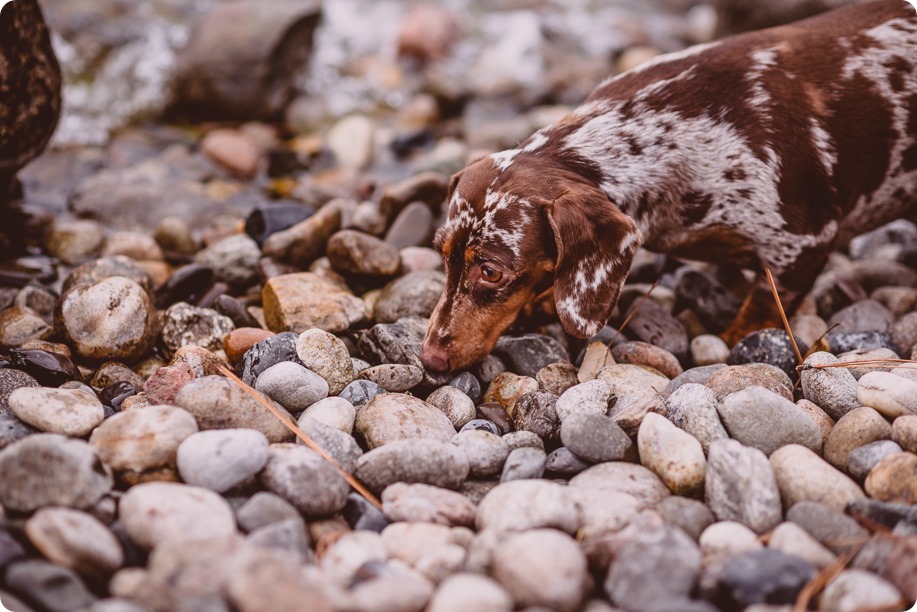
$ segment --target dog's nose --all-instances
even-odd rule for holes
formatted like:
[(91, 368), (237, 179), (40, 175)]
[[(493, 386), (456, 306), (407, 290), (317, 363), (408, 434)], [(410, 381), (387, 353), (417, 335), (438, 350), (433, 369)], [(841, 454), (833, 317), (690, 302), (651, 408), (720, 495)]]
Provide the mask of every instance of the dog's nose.
[(445, 372), (449, 370), (449, 357), (447, 352), (443, 347), (430, 345), (425, 343), (421, 350), (420, 359), (424, 367), (428, 370), (439, 372)]

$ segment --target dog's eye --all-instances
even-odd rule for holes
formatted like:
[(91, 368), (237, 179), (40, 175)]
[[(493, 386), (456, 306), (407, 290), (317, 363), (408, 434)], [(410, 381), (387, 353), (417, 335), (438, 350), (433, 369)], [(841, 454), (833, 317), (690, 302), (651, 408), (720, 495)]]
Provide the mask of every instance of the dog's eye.
[(498, 283), (502, 278), (502, 273), (489, 264), (483, 264), (481, 267), (481, 272), (482, 276), (487, 282), (494, 283)]

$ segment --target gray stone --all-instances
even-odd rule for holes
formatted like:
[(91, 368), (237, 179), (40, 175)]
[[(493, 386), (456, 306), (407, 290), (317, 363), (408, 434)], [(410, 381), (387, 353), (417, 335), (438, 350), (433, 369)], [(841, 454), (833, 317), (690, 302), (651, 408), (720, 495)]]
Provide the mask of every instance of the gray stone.
[(697, 541), (704, 530), (716, 520), (710, 509), (702, 502), (692, 499), (673, 495), (662, 500), (658, 505), (656, 509), (666, 522), (675, 526), (679, 527), (693, 539)]
[(840, 553), (850, 549), (868, 538), (869, 532), (858, 524), (855, 520), (843, 512), (821, 503), (809, 501), (801, 501), (788, 508), (786, 519), (798, 525), (835, 553)]
[(112, 478), (102, 465), (93, 448), (81, 440), (70, 439), (54, 434), (36, 434), (9, 445), (0, 452), (0, 482), (5, 483), (0, 489), (0, 505), (10, 510), (29, 512), (42, 507), (51, 505), (80, 508), (89, 508), (112, 488)]
[(242, 504), (236, 511), (236, 517), (239, 527), (246, 532), (251, 532), (267, 525), (274, 523), (287, 521), (293, 519), (304, 520), (294, 506), (276, 494), (260, 490)]
[(312, 450), (300, 445), (290, 444), (273, 444), (269, 449), (269, 459), (261, 474), (261, 478), (265, 488), (287, 500), (302, 513), (308, 516), (318, 516), (331, 514), (340, 510), (346, 502), (350, 488), (342, 474)]
[(654, 472), (673, 493), (681, 494), (696, 490), (703, 486), (706, 464), (703, 449), (699, 441), (694, 437), (673, 425), (669, 420), (658, 414), (650, 413), (645, 416), (639, 429), (637, 442), (641, 463)]
[(707, 503), (718, 519), (735, 521), (747, 526), (757, 533), (765, 533), (779, 523), (782, 517), (781, 498), (774, 472), (765, 455), (760, 450), (745, 446), (735, 440), (723, 440), (714, 443), (710, 449), (705, 485)]
[(37, 380), (25, 372), (11, 368), (0, 369), (0, 415), (9, 408), (8, 399), (13, 391), (21, 387), (39, 387)]
[(667, 487), (663, 483), (653, 472), (643, 466), (622, 462), (609, 462), (592, 466), (571, 479), (569, 484), (570, 488), (590, 488), (607, 492), (628, 494), (647, 506), (652, 507), (671, 494)]
[(861, 377), (857, 383), (857, 399), (862, 405), (871, 407), (887, 417), (894, 418), (902, 415), (917, 414), (917, 381), (913, 380), (887, 372), (871, 372)]
[(246, 288), (257, 280), (257, 263), (261, 256), (261, 252), (256, 242), (246, 234), (233, 234), (214, 243), (197, 252), (194, 257), (195, 262), (209, 267), (214, 271), (216, 279), (238, 289)]
[(847, 456), (847, 472), (858, 481), (862, 482), (873, 467), (886, 457), (892, 455), (902, 452), (902, 448), (897, 444), (890, 440), (880, 440), (852, 449)]
[(462, 494), (439, 487), (418, 483), (410, 484), (398, 482), (385, 488), (382, 494), (383, 509), (387, 518), (394, 521), (424, 522), (450, 526), (472, 526), (474, 522), (475, 508), (474, 504)]
[(856, 612), (862, 610), (885, 609), (893, 609), (901, 605), (902, 595), (894, 585), (882, 578), (866, 571), (858, 569), (847, 569), (840, 573), (828, 583), (821, 597), (820, 604), (822, 609), (840, 612)]
[[(802, 369), (801, 380), (803, 392), (806, 399), (813, 402), (830, 415), (833, 419), (838, 420), (847, 413), (861, 405), (857, 398), (857, 381), (848, 369), (840, 367), (819, 368)], [(808, 366), (838, 363), (837, 357), (825, 352), (816, 352), (805, 359), (804, 366)]]
[(52, 612), (62, 612), (79, 609), (90, 605), (97, 599), (73, 571), (48, 562), (32, 560), (17, 563), (9, 567), (6, 572), (5, 581), (11, 590), (34, 602), (43, 609)]
[(25, 522), (25, 532), (31, 542), (48, 560), (78, 573), (89, 579), (106, 579), (125, 562), (121, 545), (113, 533), (104, 525), (91, 515), (74, 509), (50, 507), (41, 509)]
[(352, 472), (363, 451), (351, 435), (317, 421), (307, 416), (301, 416), (298, 422), (299, 426), (307, 436), (348, 472)]
[(169, 482), (150, 482), (133, 486), (122, 497), (119, 506), (119, 516), (127, 534), (134, 543), (145, 549), (151, 549), (165, 542), (173, 540), (206, 540), (210, 538), (227, 536), (235, 533), (235, 518), (229, 505), (222, 497), (207, 489)]
[(494, 612), (511, 612), (513, 608), (513, 598), (498, 582), (484, 575), (472, 573), (459, 573), (450, 576), (440, 583), (433, 595), (428, 605), (427, 612), (463, 612), (471, 610), (488, 610)]
[(510, 450), (500, 437), (490, 432), (481, 430), (470, 430), (460, 432), (452, 438), (451, 442), (463, 451), (469, 462), (469, 477), (484, 478), (496, 476), (501, 472)]
[(710, 334), (703, 334), (692, 339), (690, 343), (691, 360), (698, 366), (705, 366), (724, 363), (727, 361), (729, 354), (729, 346), (718, 336)]
[(632, 445), (630, 437), (611, 419), (603, 415), (586, 413), (573, 413), (564, 420), (560, 429), (560, 438), (565, 447), (580, 458), (589, 463), (599, 463), (623, 459)]
[(338, 395), (354, 378), (352, 364), (348, 350), (343, 341), (327, 331), (315, 328), (306, 330), (300, 334), (296, 342), (296, 351), (299, 358), (306, 367), (328, 381), (329, 394)]
[(220, 314), (213, 309), (196, 307), (184, 302), (177, 302), (169, 307), (162, 315), (163, 326), (161, 334), (163, 343), (169, 351), (174, 352), (184, 346), (197, 346), (213, 351), (222, 349), (224, 336), (235, 329), (235, 325), (230, 318)]
[(356, 415), (356, 409), (350, 402), (343, 398), (339, 397), (328, 397), (309, 406), (299, 417), (306, 416), (324, 424), (349, 434), (352, 432)]
[(663, 399), (667, 399), (676, 390), (685, 384), (691, 383), (704, 385), (714, 374), (728, 367), (723, 363), (718, 363), (705, 366), (700, 366), (689, 369), (671, 380), (667, 386), (660, 393)]
[(800, 501), (818, 501), (842, 511), (847, 504), (865, 496), (858, 485), (842, 473), (831, 466), (817, 455), (804, 447), (797, 445), (788, 445), (774, 452), (769, 459), (776, 477), (784, 507), (789, 507)]
[(338, 397), (344, 399), (357, 408), (361, 408), (378, 396), (387, 393), (382, 387), (372, 381), (364, 380), (355, 380), (347, 385), (341, 392)]
[(574, 535), (581, 524), (577, 507), (564, 486), (553, 482), (541, 480), (516, 480), (501, 484), (491, 490), (479, 503), (476, 514), (475, 523), (477, 530), (493, 529), (500, 531), (522, 531), (541, 528), (554, 528)]
[(585, 382), (570, 388), (557, 399), (554, 408), (558, 418), (562, 422), (573, 413), (588, 414), (607, 415), (609, 410), (610, 391), (605, 383), (599, 380)]
[(818, 569), (823, 569), (835, 561), (836, 555), (826, 548), (800, 526), (792, 522), (783, 522), (774, 529), (768, 542), (769, 547), (778, 550), (787, 554), (796, 556), (806, 560)]
[(41, 387), (20, 387), (12, 392), (9, 397), (9, 410), (24, 422), (42, 431), (73, 437), (82, 437), (88, 434), (104, 420), (104, 410), (102, 404), (93, 393), (79, 389), (57, 389)]
[(853, 449), (873, 442), (887, 439), (891, 437), (892, 426), (875, 410), (864, 406), (852, 410), (839, 419), (832, 429), (824, 446), (824, 458), (835, 467), (844, 471), (848, 471), (848, 456)]
[(192, 434), (182, 442), (177, 451), (177, 467), (183, 481), (190, 485), (196, 486), (222, 493), (251, 480), (266, 464), (268, 457), (268, 440), (262, 433), (249, 429), (224, 429), (204, 431)]
[(558, 397), (551, 393), (538, 391), (521, 396), (517, 401), (511, 418), (516, 429), (522, 431), (528, 431), (537, 435), (546, 442), (559, 441), (560, 420), (556, 412), (556, 404)]
[(546, 467), (547, 456), (543, 448), (521, 447), (512, 450), (506, 459), (500, 478), (500, 483), (523, 479), (537, 479), (542, 477)]
[[(798, 359), (790, 338), (783, 329), (773, 328), (766, 328), (752, 332), (740, 340), (731, 350), (727, 361), (728, 365), (738, 365), (754, 363), (766, 363), (777, 367), (789, 376), (795, 374), (795, 368), (798, 364)], [(807, 348), (804, 344), (798, 347), (801, 353), (805, 353)]]
[(739, 554), (728, 562), (719, 580), (718, 588), (721, 604), (729, 609), (743, 609), (753, 604), (765, 603), (776, 604), (792, 604), (801, 590), (816, 574), (815, 568), (803, 559), (770, 549), (760, 549)]
[(517, 374), (534, 378), (539, 371), (550, 364), (569, 361), (569, 355), (562, 345), (554, 337), (538, 334), (528, 334), (518, 337), (502, 336), (494, 347), (493, 353), (507, 364), (509, 370)]
[(459, 429), (475, 418), (476, 413), (474, 403), (468, 395), (459, 389), (450, 385), (438, 388), (427, 397), (426, 402), (444, 413), (456, 429)]
[(610, 392), (610, 397), (615, 399), (608, 414), (630, 435), (635, 435), (645, 415), (649, 412), (664, 412), (663, 400), (660, 394), (668, 385), (670, 379), (649, 369), (629, 364), (608, 365), (598, 373), (597, 379), (607, 385)]
[(687, 357), (689, 340), (683, 325), (662, 306), (651, 300), (646, 300), (641, 303), (628, 324), (628, 335), (632, 335), (637, 339), (655, 345), (668, 351), (681, 361)]
[(761, 387), (753, 386), (744, 390), (729, 394), (720, 401), (717, 410), (729, 435), (746, 445), (760, 449), (767, 455), (789, 444), (800, 444), (816, 452), (821, 451), (822, 441), (821, 433), (815, 422), (794, 403)]
[(378, 493), (395, 482), (419, 483), (453, 489), (458, 488), (467, 478), (469, 471), (469, 462), (462, 450), (448, 442), (432, 439), (423, 438), (397, 440), (369, 451), (358, 460), (354, 475), (371, 490)]
[(359, 374), (359, 378), (374, 382), (389, 392), (398, 393), (405, 392), (415, 387), (423, 381), (424, 371), (417, 366), (405, 364), (383, 364), (377, 366), (373, 366), (363, 370)]
[(512, 449), (523, 448), (536, 448), (544, 451), (544, 443), (542, 439), (533, 432), (523, 430), (510, 432), (502, 436), (503, 441)]
[(545, 471), (553, 475), (568, 478), (580, 473), (590, 467), (590, 463), (583, 460), (578, 457), (565, 447), (561, 446), (552, 451), (547, 455), (545, 463)]
[(329, 386), (325, 379), (308, 369), (294, 362), (284, 361), (271, 366), (259, 375), (255, 384), (255, 388), (265, 394), (291, 412), (301, 412), (316, 402), (327, 397), (329, 392)]
[(720, 419), (717, 409), (717, 401), (715, 393), (704, 385), (693, 383), (686, 383), (671, 393), (665, 401), (665, 410), (667, 418), (673, 422), (676, 426), (690, 434), (699, 441), (705, 453), (709, 453), (710, 446), (718, 440), (728, 439), (728, 435)]
[(396, 279), (384, 287), (373, 308), (373, 319), (379, 323), (393, 323), (405, 317), (430, 317), (442, 293), (445, 282), (445, 276), (442, 272), (435, 270), (426, 270), (409, 273)]
[(26, 437), (39, 432), (13, 415), (5, 412), (0, 412), (0, 450)]
[(426, 438), (448, 442), (455, 434), (454, 427), (447, 417), (436, 408), (412, 396), (392, 393), (378, 396), (358, 411), (355, 424), (355, 431), (364, 438), (369, 449), (373, 449), (396, 440), (415, 438)]
[(198, 431), (198, 426), (193, 416), (183, 409), (173, 406), (151, 406), (147, 408), (118, 413), (105, 420), (92, 434), (89, 441), (96, 450), (102, 462), (117, 472), (133, 472), (137, 474), (150, 470), (176, 467), (176, 452), (183, 440)]
[(827, 323), (831, 327), (837, 326), (838, 331), (845, 332), (874, 331), (886, 332), (888, 328), (895, 320), (895, 316), (883, 304), (871, 299), (865, 299), (856, 302), (836, 312)]
[(751, 386), (760, 386), (791, 401), (793, 400), (793, 385), (789, 378), (782, 370), (768, 364), (744, 364), (746, 365), (730, 366), (719, 370), (712, 374), (704, 384), (714, 392), (720, 401), (728, 395), (737, 391), (743, 390)]

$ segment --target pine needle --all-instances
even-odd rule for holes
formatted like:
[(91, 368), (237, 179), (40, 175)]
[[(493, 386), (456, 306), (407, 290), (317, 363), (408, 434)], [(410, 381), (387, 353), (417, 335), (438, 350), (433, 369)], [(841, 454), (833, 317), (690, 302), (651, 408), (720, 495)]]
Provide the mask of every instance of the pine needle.
[(649, 297), (652, 292), (659, 284), (659, 279), (657, 279), (638, 301), (628, 314), (623, 322), (616, 332), (612, 339), (608, 344), (609, 349), (613, 347), (614, 343), (621, 334), (624, 329), (643, 304)]
[(795, 338), (790, 327), (787, 316), (784, 309), (772, 274), (769, 268), (765, 267), (765, 272), (779, 312), (783, 322), (785, 329), (794, 349), (799, 364), (802, 365), (804, 361), (799, 349)]
[(875, 359), (823, 364), (804, 364), (796, 367), (796, 371), (801, 371), (814, 369), (837, 368), (880, 367), (893, 367), (902, 364), (913, 364), (917, 365), (917, 360), (899, 359), (890, 359)]
[(814, 576), (805, 586), (800, 592), (793, 608), (793, 612), (804, 612), (808, 609), (811, 599), (821, 591), (825, 586), (845, 569), (866, 542), (864, 540), (849, 550), (843, 553), (833, 562)]
[(367, 500), (371, 504), (382, 512), (382, 503), (363, 485), (305, 433), (291, 417), (282, 413), (268, 400), (239, 378), (230, 370), (223, 366), (218, 366), (219, 371), (226, 376), (266, 408), (286, 427), (307, 446), (329, 463), (344, 477), (351, 487)]

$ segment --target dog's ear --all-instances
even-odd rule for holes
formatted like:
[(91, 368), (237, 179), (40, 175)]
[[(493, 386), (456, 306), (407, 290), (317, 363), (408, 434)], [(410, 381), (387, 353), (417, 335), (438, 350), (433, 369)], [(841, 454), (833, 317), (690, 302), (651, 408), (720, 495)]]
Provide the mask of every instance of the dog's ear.
[(596, 188), (572, 188), (547, 207), (548, 219), (554, 234), (557, 252), (554, 287), (555, 303), (561, 324), (569, 334), (579, 337), (588, 337), (597, 333), (607, 322), (611, 315), (637, 249), (641, 241), (641, 235), (634, 222)]

